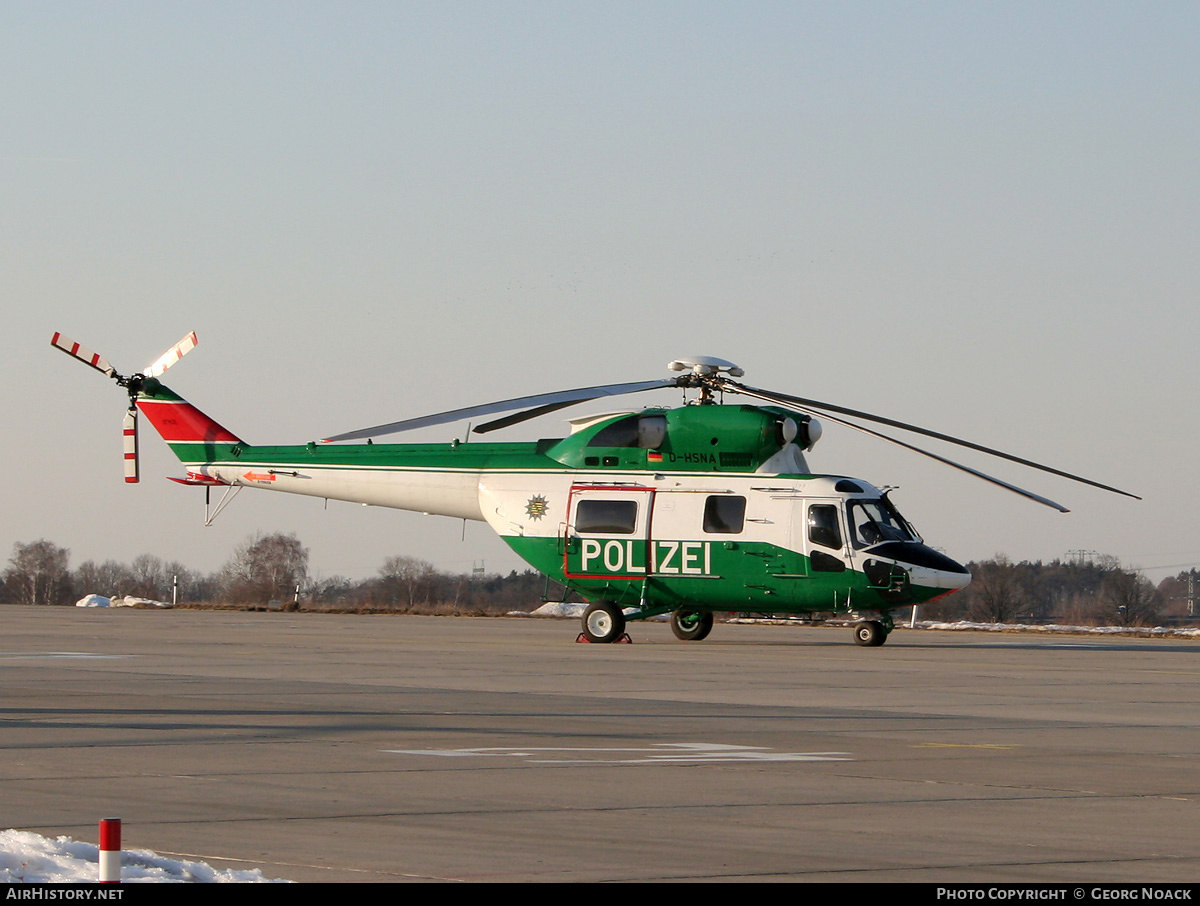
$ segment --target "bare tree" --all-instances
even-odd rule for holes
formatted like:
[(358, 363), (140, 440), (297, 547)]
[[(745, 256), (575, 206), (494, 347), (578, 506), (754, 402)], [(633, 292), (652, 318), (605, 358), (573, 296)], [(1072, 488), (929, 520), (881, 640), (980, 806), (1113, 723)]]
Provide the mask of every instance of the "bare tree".
[(294, 534), (278, 533), (249, 539), (237, 548), (233, 556), (222, 571), (226, 594), (231, 601), (242, 603), (267, 603), (272, 600), (290, 600), (296, 587), (304, 582), (307, 572), (309, 552)]
[(1026, 605), (1028, 597), (1017, 568), (1004, 554), (997, 554), (992, 560), (979, 563), (972, 582), (973, 601), (970, 614), (977, 619), (998, 623), (1011, 621)]
[(9, 567), (4, 574), (5, 586), (9, 597), (17, 603), (36, 605), (69, 603), (72, 591), (68, 566), (70, 551), (45, 540), (40, 540), (29, 544), (16, 543)]
[(315, 604), (325, 607), (352, 606), (360, 603), (364, 595), (363, 587), (369, 587), (369, 583), (355, 581), (339, 575), (335, 575), (317, 579), (308, 586), (308, 598)]
[(383, 595), (394, 605), (400, 605), (407, 611), (420, 601), (427, 603), (438, 575), (433, 565), (423, 560), (408, 556), (394, 556), (386, 559), (379, 571)]
[(98, 594), (108, 597), (112, 597), (131, 593), (136, 583), (128, 566), (113, 560), (107, 560), (99, 564), (91, 560), (87, 560), (74, 571), (74, 586), (80, 592), (86, 594)]
[(1152, 583), (1138, 572), (1115, 570), (1106, 576), (1101, 586), (1100, 597), (1118, 625), (1130, 627), (1151, 625), (1157, 622), (1162, 606), (1162, 598)]
[(156, 600), (163, 600), (169, 593), (170, 578), (165, 575), (164, 565), (161, 559), (149, 554), (141, 554), (132, 561), (131, 568), (134, 584), (127, 593), (139, 597)]
[(178, 598), (180, 602), (188, 601), (192, 602), (212, 599), (216, 591), (217, 582), (215, 577), (209, 577), (188, 568), (178, 561), (170, 561), (163, 565), (163, 576), (164, 600), (173, 600), (172, 595), (178, 582)]

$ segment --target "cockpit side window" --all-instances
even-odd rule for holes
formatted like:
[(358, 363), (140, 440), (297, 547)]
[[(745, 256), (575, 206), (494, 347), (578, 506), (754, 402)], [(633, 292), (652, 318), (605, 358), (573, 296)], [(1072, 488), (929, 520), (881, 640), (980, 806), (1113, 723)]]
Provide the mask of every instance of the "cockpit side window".
[(814, 504), (809, 506), (808, 514), (809, 532), (809, 541), (820, 546), (835, 549), (841, 549), (843, 545), (838, 521), (836, 505)]

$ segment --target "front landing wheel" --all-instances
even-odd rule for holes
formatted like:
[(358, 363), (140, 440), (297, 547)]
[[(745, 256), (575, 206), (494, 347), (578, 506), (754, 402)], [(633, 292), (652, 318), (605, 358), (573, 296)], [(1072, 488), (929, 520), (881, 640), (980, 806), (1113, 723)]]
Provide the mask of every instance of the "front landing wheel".
[(713, 626), (714, 619), (711, 611), (700, 612), (681, 608), (672, 613), (670, 621), (671, 628), (676, 638), (683, 640), (700, 641), (708, 636)]
[(621, 637), (625, 629), (625, 619), (621, 608), (611, 602), (601, 601), (590, 604), (582, 617), (582, 631), (588, 641), (594, 643), (609, 643), (614, 642)]
[(857, 644), (866, 647), (876, 647), (881, 646), (886, 642), (887, 634), (882, 623), (877, 621), (864, 621), (854, 626), (854, 636)]

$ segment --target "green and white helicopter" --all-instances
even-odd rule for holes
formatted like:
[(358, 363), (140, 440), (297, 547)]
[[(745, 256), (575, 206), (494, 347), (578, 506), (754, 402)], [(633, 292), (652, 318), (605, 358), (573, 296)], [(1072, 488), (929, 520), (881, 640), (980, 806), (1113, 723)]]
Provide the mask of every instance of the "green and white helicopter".
[[(487, 522), (528, 564), (588, 600), (581, 638), (606, 644), (624, 637), (626, 622), (670, 613), (672, 630), (680, 640), (703, 640), (712, 629), (714, 612), (829, 613), (851, 617), (858, 645), (882, 646), (893, 627), (892, 610), (937, 599), (966, 586), (972, 577), (965, 567), (925, 544), (882, 489), (860, 479), (812, 472), (804, 458), (822, 434), (816, 415), (915, 451), (1060, 511), (1068, 510), (1055, 502), (850, 420), (867, 421), (945, 441), (1126, 496), (1136, 495), (964, 440), (873, 414), (739, 383), (744, 371), (723, 359), (697, 356), (669, 362), (674, 378), (580, 388), (517, 398), (375, 426), (300, 445), (253, 446), (162, 385), (160, 375), (197, 344), (192, 332), (140, 374), (120, 375), (106, 359), (56, 332), (51, 344), (114, 379), (127, 392), (130, 404), (124, 423), (126, 482), (138, 481), (137, 415), (144, 414), (186, 467), (187, 476), (173, 481), (233, 492), (250, 487)], [(515, 413), (478, 425), (472, 433), (483, 434), (575, 404), (666, 387), (696, 394), (686, 405), (574, 418), (570, 436), (519, 443), (375, 444), (377, 436), (507, 412)], [(725, 404), (726, 393), (746, 397), (752, 404)]]

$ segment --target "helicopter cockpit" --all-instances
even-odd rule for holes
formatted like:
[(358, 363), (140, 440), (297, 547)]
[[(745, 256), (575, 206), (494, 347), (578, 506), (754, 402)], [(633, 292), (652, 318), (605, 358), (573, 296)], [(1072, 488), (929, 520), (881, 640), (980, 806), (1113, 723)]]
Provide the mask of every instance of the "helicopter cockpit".
[(886, 541), (917, 542), (923, 540), (885, 495), (877, 500), (849, 500), (847, 506), (847, 514), (854, 547), (860, 549), (872, 546)]
[[(964, 587), (970, 580), (970, 573), (966, 568), (941, 552), (927, 546), (913, 527), (900, 513), (884, 489), (880, 497), (849, 498), (845, 503), (845, 514), (850, 538), (848, 547), (864, 556), (862, 568), (879, 586), (888, 585), (892, 575), (890, 563), (898, 564), (911, 574), (920, 572), (920, 581), (929, 586), (951, 589)], [(890, 588), (884, 593), (889, 600), (898, 600), (896, 589)]]

